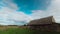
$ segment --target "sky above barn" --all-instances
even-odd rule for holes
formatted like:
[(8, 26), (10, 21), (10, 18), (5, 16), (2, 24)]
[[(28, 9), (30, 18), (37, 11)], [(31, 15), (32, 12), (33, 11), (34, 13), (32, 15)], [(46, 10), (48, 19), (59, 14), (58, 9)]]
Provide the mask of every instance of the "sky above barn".
[(60, 0), (0, 0), (0, 24), (3, 25), (23, 25), (28, 23), (32, 20), (38, 19), (50, 16), (53, 16), (58, 24), (59, 22), (60, 24)]

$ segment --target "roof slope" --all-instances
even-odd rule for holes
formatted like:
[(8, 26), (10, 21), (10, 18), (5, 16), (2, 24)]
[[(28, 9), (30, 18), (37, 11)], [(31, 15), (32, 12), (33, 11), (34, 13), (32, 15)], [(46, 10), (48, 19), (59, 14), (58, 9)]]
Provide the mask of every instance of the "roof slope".
[(35, 20), (31, 21), (28, 25), (40, 24), (50, 24), (55, 23), (55, 21), (53, 17), (54, 16), (50, 16), (48, 17), (47, 17)]

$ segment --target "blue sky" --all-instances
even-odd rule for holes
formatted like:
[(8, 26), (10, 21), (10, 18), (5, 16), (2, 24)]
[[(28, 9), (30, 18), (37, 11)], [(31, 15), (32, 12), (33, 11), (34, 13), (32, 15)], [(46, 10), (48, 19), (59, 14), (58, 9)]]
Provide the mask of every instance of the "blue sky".
[[(14, 1), (18, 6), (20, 11), (22, 11), (27, 14), (31, 14), (32, 13), (31, 10), (46, 10), (48, 6), (49, 5), (51, 0), (14, 0)], [(48, 3), (47, 4), (47, 2), (48, 2)]]
[(60, 0), (0, 0), (0, 24), (3, 25), (23, 25), (28, 23), (32, 20), (38, 19), (50, 16), (54, 16), (55, 19), (57, 23), (60, 23), (60, 6), (59, 8), (60, 4)]

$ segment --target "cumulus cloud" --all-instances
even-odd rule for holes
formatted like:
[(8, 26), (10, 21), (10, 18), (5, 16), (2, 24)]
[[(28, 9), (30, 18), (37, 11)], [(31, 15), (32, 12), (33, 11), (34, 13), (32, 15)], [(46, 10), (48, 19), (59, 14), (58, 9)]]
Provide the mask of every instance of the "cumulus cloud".
[[(43, 11), (45, 10), (32, 10), (32, 14), (30, 16), (25, 14), (26, 13), (21, 12), (17, 12), (18, 8), (18, 7), (14, 2), (13, 4), (12, 0), (2, 0), (0, 3), (0, 24), (7, 25), (15, 25), (13, 24), (18, 25), (22, 25), (27, 23), (31, 20), (43, 18), (49, 16), (53, 15), (57, 23), (58, 22), (59, 24), (60, 20), (60, 6), (59, 8), (60, 4), (60, 0), (52, 0), (50, 5), (48, 6), (47, 10)], [(48, 2), (47, 1), (47, 3), (48, 3)]]
[[(17, 25), (19, 25), (17, 24), (21, 25), (29, 22), (32, 18), (31, 17), (27, 15), (22, 12), (18, 12), (9, 8), (5, 7), (3, 7), (0, 11), (0, 24), (4, 24), (4, 23), (8, 25), (9, 24), (14, 25), (12, 24)], [(23, 24), (23, 22), (24, 22), (24, 23)]]
[(52, 0), (52, 1), (50, 5), (47, 10), (48, 12), (49, 10), (50, 14), (52, 14), (54, 17), (56, 21), (56, 22), (60, 23), (60, 0)]
[(31, 14), (34, 19), (37, 19), (49, 16), (54, 16), (55, 19), (57, 23), (60, 23), (60, 0), (52, 0), (50, 5), (48, 7), (46, 11), (40, 10), (32, 10), (33, 13)]
[(31, 16), (33, 19), (37, 19), (42, 18), (49, 16), (50, 16), (50, 15), (48, 11), (38, 10), (33, 10)]
[[(14, 2), (13, 4), (12, 0), (2, 0), (0, 3), (0, 8), (1, 6), (0, 13), (0, 24), (5, 25), (22, 25), (27, 23), (31, 20), (33, 19), (31, 17), (27, 15), (22, 12), (18, 12), (17, 9), (18, 11), (18, 7)], [(10, 3), (10, 1), (11, 1), (11, 2)]]
[(13, 4), (13, 0), (1, 0), (0, 2), (0, 6), (3, 7), (8, 7), (15, 10), (18, 10), (18, 6), (14, 3)]

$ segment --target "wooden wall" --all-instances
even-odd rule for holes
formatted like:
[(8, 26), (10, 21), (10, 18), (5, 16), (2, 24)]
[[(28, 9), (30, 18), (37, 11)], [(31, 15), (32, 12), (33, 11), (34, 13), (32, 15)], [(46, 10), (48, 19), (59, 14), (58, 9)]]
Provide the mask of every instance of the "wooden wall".
[(28, 26), (31, 28), (29, 29), (35, 30), (46, 31), (55, 31), (60, 32), (60, 26), (57, 24), (47, 24), (45, 25), (34, 25)]

